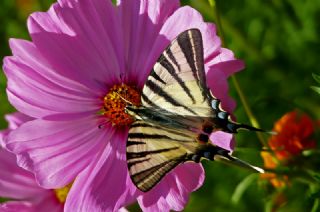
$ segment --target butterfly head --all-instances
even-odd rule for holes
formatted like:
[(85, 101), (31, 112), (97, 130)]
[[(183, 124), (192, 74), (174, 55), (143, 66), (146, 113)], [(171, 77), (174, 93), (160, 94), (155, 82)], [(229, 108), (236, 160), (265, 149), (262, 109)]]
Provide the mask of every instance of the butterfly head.
[(137, 111), (138, 107), (133, 105), (134, 104), (130, 104), (129, 102), (125, 108), (125, 113), (126, 113), (131, 116), (134, 117), (137, 115)]

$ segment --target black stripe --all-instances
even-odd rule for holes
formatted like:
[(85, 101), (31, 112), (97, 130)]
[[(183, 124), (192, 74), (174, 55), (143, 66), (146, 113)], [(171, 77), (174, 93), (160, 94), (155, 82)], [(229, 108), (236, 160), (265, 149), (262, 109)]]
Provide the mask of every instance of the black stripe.
[(200, 80), (200, 79), (197, 72), (197, 67), (196, 69), (194, 58), (194, 54), (197, 54), (197, 52), (193, 52), (192, 44), (190, 38), (189, 31), (186, 31), (186, 32), (182, 34), (178, 37), (177, 41), (189, 65), (190, 66), (194, 76), (199, 82)]
[(129, 169), (133, 166), (138, 164), (141, 163), (145, 162), (150, 160), (150, 158), (144, 158), (144, 159), (132, 161), (131, 163), (129, 160), (127, 164)]
[(161, 79), (157, 73), (153, 70), (152, 71), (150, 75), (151, 76), (155, 79), (163, 84), (166, 84), (166, 82)]
[(160, 87), (150, 80), (148, 80), (145, 86), (146, 86), (151, 90), (157, 94), (163, 97), (166, 101), (170, 103), (174, 106), (180, 106), (187, 110), (188, 111), (196, 115), (197, 115), (196, 113), (189, 108), (184, 105), (181, 104), (174, 99), (167, 93), (160, 88)]
[(128, 140), (127, 143), (127, 147), (130, 146), (142, 144), (142, 145), (147, 143), (140, 141), (132, 141)]
[[(163, 177), (180, 163), (183, 162), (186, 157), (186, 155), (181, 155), (183, 156), (170, 160), (166, 161), (150, 168), (137, 173), (131, 176), (131, 178), (133, 178), (136, 185), (144, 181), (148, 178), (150, 183), (145, 182), (142, 186), (145, 192), (149, 190), (160, 181)], [(154, 175), (154, 172), (157, 171), (162, 168), (164, 168), (163, 171), (159, 172), (155, 172), (158, 174)], [(157, 181), (153, 182), (151, 182), (155, 180)], [(137, 178), (140, 178), (139, 181)], [(139, 175), (143, 175), (141, 176), (139, 177)], [(150, 177), (151, 175), (151, 179)]]
[(136, 133), (129, 133), (128, 136), (128, 140), (129, 138), (132, 139), (137, 138), (152, 139), (172, 139), (171, 137), (164, 135), (152, 134)]
[(148, 124), (144, 122), (139, 122), (138, 121), (134, 122), (132, 125), (131, 123), (131, 128), (140, 127), (153, 127), (153, 125)]
[[(202, 94), (205, 98), (210, 99), (210, 97), (208, 89), (206, 85), (206, 80), (204, 70), (203, 51), (203, 47), (202, 43), (201, 34), (193, 34), (196, 33), (200, 33), (199, 31), (191, 30), (189, 30), (182, 34), (178, 37), (177, 41), (182, 51), (186, 58), (188, 63), (191, 68), (194, 77), (198, 80), (200, 88), (201, 88), (202, 92)], [(195, 51), (193, 53), (193, 45), (192, 45), (190, 36), (192, 36), (193, 39), (195, 43), (194, 48)], [(194, 54), (196, 57), (196, 62), (194, 59)], [(195, 44), (199, 43), (199, 46)], [(191, 35), (188, 33), (191, 32)]]
[[(160, 139), (167, 139), (173, 141), (182, 142), (186, 142), (185, 140), (181, 140), (170, 137), (166, 135), (153, 134), (137, 133), (129, 133), (128, 135), (128, 139)], [(187, 137), (191, 137), (181, 133), (177, 132), (173, 132), (177, 135), (181, 135)], [(168, 132), (170, 132), (169, 129)], [(164, 129), (163, 131), (165, 131)], [(172, 131), (171, 133), (173, 133)]]
[[(175, 159), (169, 160), (154, 166), (131, 175), (132, 178), (135, 178), (137, 176), (147, 172), (152, 173), (154, 172), (151, 170), (157, 170), (162, 167), (164, 167), (170, 163), (174, 162), (173, 163), (173, 167), (175, 167), (174, 165), (181, 162), (182, 160), (182, 158), (179, 158)], [(146, 174), (146, 177), (145, 177), (138, 181), (136, 181), (137, 184), (144, 180), (146, 178), (150, 176), (150, 174)], [(163, 173), (159, 173), (160, 177)], [(170, 168), (169, 170), (171, 170)], [(155, 175), (154, 177), (156, 177)]]
[[(189, 97), (192, 101), (194, 104), (195, 102), (195, 100), (190, 90), (185, 84), (185, 83), (179, 76), (176, 72), (176, 71), (169, 61), (166, 59), (164, 55), (163, 56), (164, 58), (160, 63), (173, 77), (179, 84), (184, 91), (185, 92), (186, 92)], [(179, 69), (180, 71), (180, 66), (176, 60), (170, 48), (169, 47), (166, 51), (166, 52), (170, 59)]]
[[(164, 131), (165, 131), (165, 133), (169, 132), (170, 133), (184, 137), (186, 137), (190, 138), (191, 136), (179, 131), (177, 131), (173, 129), (166, 128), (160, 125), (154, 126), (156, 125), (151, 125), (144, 122), (135, 122), (131, 125), (131, 129), (134, 128), (142, 127), (146, 127), (146, 128), (148, 127), (161, 130)], [(170, 140), (173, 140), (171, 137)], [(182, 142), (187, 142), (185, 141), (184, 141)]]
[[(171, 44), (170, 47), (165, 50), (167, 54), (168, 55), (170, 60), (178, 67), (179, 72), (181, 72), (181, 68), (173, 54), (170, 48), (171, 48)], [(164, 56), (163, 54), (163, 59), (166, 59)], [(159, 61), (160, 63), (163, 61)]]
[(142, 100), (153, 107), (161, 109), (160, 108), (160, 107), (152, 101), (143, 93), (141, 95)]
[(179, 149), (179, 147), (170, 147), (172, 148), (167, 148), (155, 150), (149, 151), (132, 152), (127, 152), (127, 160), (133, 159), (142, 158), (148, 155), (157, 154), (170, 151), (172, 150)]

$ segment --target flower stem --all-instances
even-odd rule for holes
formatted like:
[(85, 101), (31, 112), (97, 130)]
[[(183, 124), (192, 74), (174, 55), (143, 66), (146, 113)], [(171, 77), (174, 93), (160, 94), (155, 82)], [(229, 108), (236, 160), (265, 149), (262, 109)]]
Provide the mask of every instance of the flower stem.
[[(237, 92), (243, 105), (243, 106), (252, 126), (257, 127), (255, 128), (260, 128), (259, 122), (258, 122), (253, 113), (243, 92), (237, 79), (235, 75), (232, 75), (231, 78)], [(215, 0), (208, 0), (210, 5), (214, 10), (215, 19), (218, 30), (219, 35), (221, 40), (222, 46), (226, 47), (224, 37), (223, 31), (221, 23), (220, 16), (218, 11), (217, 4)], [(257, 132), (257, 136), (259, 140), (263, 146), (268, 147), (268, 144), (264, 138), (262, 134), (263, 133)]]

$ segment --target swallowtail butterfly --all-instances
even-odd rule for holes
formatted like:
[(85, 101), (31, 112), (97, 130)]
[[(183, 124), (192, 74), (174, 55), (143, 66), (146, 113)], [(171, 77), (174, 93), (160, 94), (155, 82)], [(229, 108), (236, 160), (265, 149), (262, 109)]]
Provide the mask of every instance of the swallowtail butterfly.
[(235, 133), (240, 129), (245, 129), (255, 131), (262, 131), (262, 130), (232, 121), (229, 114), (220, 107), (220, 100), (214, 97), (207, 86), (204, 65), (202, 36), (198, 29), (190, 29), (180, 34), (165, 50), (161, 55), (155, 64), (143, 88), (141, 98), (142, 105), (138, 107), (129, 104), (126, 108), (126, 113), (130, 114), (135, 120), (130, 127), (128, 136), (126, 149), (127, 163), (130, 176), (133, 182), (139, 190), (146, 192), (153, 188), (170, 171), (180, 164), (187, 162), (198, 162), (202, 159), (216, 160), (219, 159), (243, 166), (262, 173), (262, 169), (250, 165), (230, 155), (229, 151), (215, 145), (208, 139), (211, 132), (218, 131), (223, 131), (229, 133)]

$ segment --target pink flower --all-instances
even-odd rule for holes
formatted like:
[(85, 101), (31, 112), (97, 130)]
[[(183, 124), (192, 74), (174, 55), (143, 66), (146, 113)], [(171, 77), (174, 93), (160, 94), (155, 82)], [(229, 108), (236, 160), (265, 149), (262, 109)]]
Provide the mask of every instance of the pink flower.
[[(5, 58), (4, 68), (8, 81), (7, 93), (10, 102), (21, 112), (36, 119), (24, 124), (8, 136), (5, 142), (8, 149), (16, 154), (20, 166), (35, 173), (37, 181), (45, 188), (63, 187), (75, 179), (65, 206), (65, 211), (108, 211), (115, 210), (136, 200), (144, 211), (156, 211), (183, 210), (190, 193), (202, 185), (204, 178), (204, 172), (201, 164), (188, 163), (179, 166), (170, 173), (150, 192), (144, 193), (137, 191), (128, 174), (125, 153), (128, 128), (124, 119), (117, 119), (114, 115), (126, 116), (117, 111), (117, 104), (106, 101), (111, 89), (120, 89), (121, 84), (135, 96), (142, 88), (153, 65), (166, 46), (180, 33), (191, 28), (198, 28), (203, 35), (205, 64), (207, 75), (207, 82), (216, 97), (220, 99), (225, 110), (232, 112), (235, 105), (228, 95), (227, 77), (243, 67), (243, 63), (235, 59), (233, 53), (229, 50), (221, 48), (221, 43), (217, 35), (213, 24), (205, 23), (197, 11), (189, 7), (179, 7), (179, 0), (160, 0), (156, 1), (140, 0), (121, 0), (116, 7), (109, 0), (60, 0), (46, 12), (39, 12), (29, 16), (28, 27), (33, 42), (13, 39), (9, 42), (14, 56)], [(231, 136), (226, 136), (223, 145), (231, 149)], [(219, 139), (223, 141), (223, 135), (219, 134)], [(108, 113), (104, 106), (113, 111)]]
[[(41, 188), (36, 182), (33, 174), (17, 166), (16, 162), (16, 158), (14, 154), (8, 152), (0, 147), (0, 196), (5, 198), (14, 199), (1, 204), (0, 205), (0, 211), (6, 211), (10, 212), (19, 211), (47, 211), (58, 212), (63, 211), (63, 203), (60, 202), (56, 196), (54, 190), (49, 190)], [(31, 118), (20, 113), (14, 113), (16, 114), (7, 115), (6, 118), (9, 123), (9, 129), (0, 132), (1, 141), (2, 137), (9, 133), (10, 130), (14, 129), (24, 122), (31, 120)]]
[[(71, 184), (63, 188), (54, 190), (41, 188), (36, 182), (34, 175), (32, 173), (21, 168), (16, 163), (16, 159), (15, 155), (0, 147), (0, 197), (4, 197), (9, 199), (13, 199), (0, 204), (0, 211), (7, 212), (14, 212), (18, 211), (29, 212), (39, 211), (62, 212), (65, 204), (66, 198), (71, 187)], [(32, 118), (21, 113), (17, 112), (6, 116), (5, 117), (9, 124), (8, 129), (0, 131), (0, 142), (2, 142), (3, 138), (14, 129), (15, 129), (24, 123), (32, 120)], [(126, 208), (122, 208), (117, 212), (127, 212)]]

